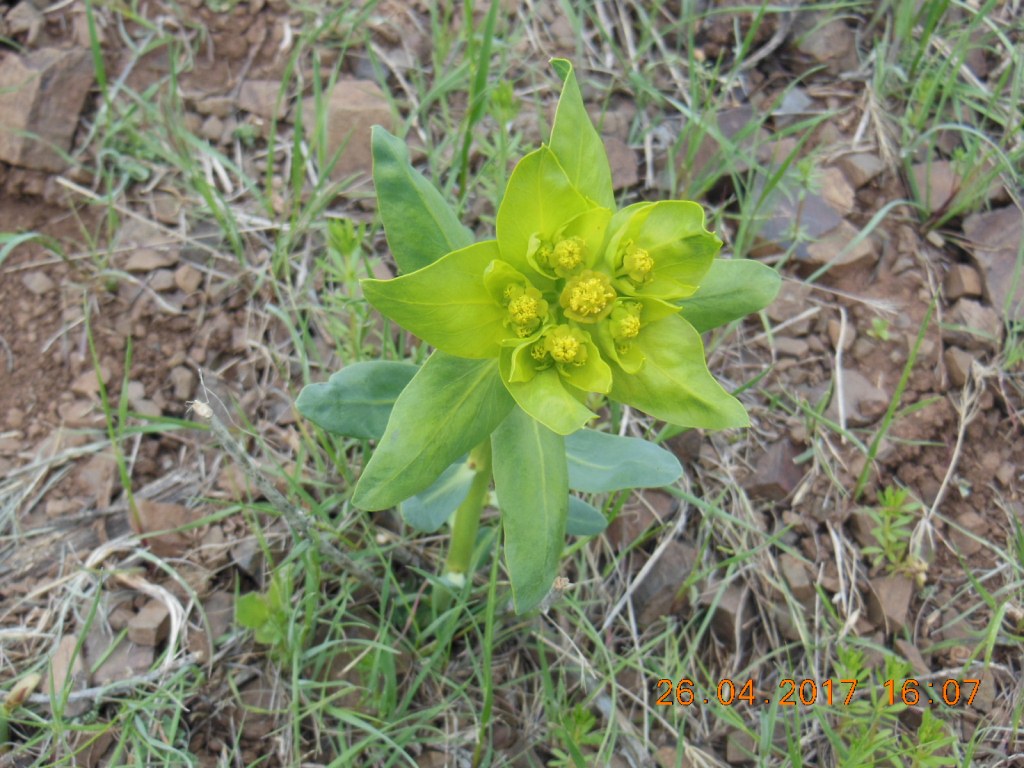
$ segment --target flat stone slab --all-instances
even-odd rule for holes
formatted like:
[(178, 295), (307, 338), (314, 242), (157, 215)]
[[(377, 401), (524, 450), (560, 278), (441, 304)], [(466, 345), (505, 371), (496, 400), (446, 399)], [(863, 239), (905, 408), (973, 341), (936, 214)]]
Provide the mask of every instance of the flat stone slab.
[(67, 165), (62, 153), (70, 152), (73, 136), (84, 104), (94, 80), (94, 72), (88, 51), (81, 49), (42, 48), (23, 55), (9, 53), (0, 60), (0, 160), (22, 167), (57, 173), (62, 172)]
[(1022, 236), (1024, 232), (1024, 214), (1015, 207), (1011, 206), (985, 213), (973, 214), (964, 221), (963, 230), (969, 242), (968, 249), (977, 265), (983, 280), (983, 290), (985, 297), (996, 311), (1007, 320), (1024, 321), (1024, 258), (1020, 257)]

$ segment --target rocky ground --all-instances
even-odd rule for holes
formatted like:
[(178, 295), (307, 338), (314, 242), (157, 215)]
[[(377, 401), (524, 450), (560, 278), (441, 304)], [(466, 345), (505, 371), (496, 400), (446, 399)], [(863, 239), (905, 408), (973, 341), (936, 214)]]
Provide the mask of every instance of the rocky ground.
[[(342, 278), (309, 271), (324, 231), (300, 228), (326, 219), (373, 222), (367, 184), (369, 125), (410, 126), (409, 143), (422, 161), (438, 128), (416, 74), (431, 62), (437, 17), (421, 4), (374, 2), (353, 16), (324, 17), (284, 1), (149, 3), (134, 17), (103, 9), (91, 18), (80, 0), (42, 7), (27, 0), (3, 9), (0, 56), (0, 233), (0, 354), (0, 690), (34, 669), (43, 677), (28, 703), (45, 719), (49, 688), (73, 680), (64, 716), (104, 717), (102, 687), (202, 669), (188, 702), (186, 744), (200, 764), (254, 764), (281, 721), (263, 650), (234, 631), (234, 595), (264, 585), (267, 553), (284, 549), (291, 533), (258, 510), (271, 496), (255, 477), (288, 494), (292, 479), (316, 489), (304, 425), (291, 405), (306, 376), (319, 380), (342, 363), (315, 312), (305, 327), (281, 300), (338, 288)], [(908, 145), (867, 85), (865, 53), (883, 28), (866, 12), (828, 21), (803, 10), (768, 17), (716, 113), (696, 126), (663, 101), (634, 96), (621, 75), (630, 59), (601, 56), (605, 39), (544, 5), (528, 19), (513, 5), (503, 9), (504, 24), (540, 30), (513, 50), (526, 64), (506, 71), (527, 104), (549, 105), (556, 92), (543, 62), (557, 54), (575, 58), (609, 147), (617, 188), (626, 200), (680, 195), (700, 198), (713, 211), (728, 252), (776, 264), (786, 280), (775, 304), (709, 346), (712, 369), (735, 387), (754, 380), (744, 396), (756, 426), (744, 434), (672, 437), (695, 494), (722, 497), (745, 531), (726, 544), (775, 542), (727, 585), (713, 568), (729, 554), (697, 545), (676, 498), (660, 493), (631, 504), (592, 551), (621, 562), (611, 598), (627, 593), (639, 633), (703, 610), (713, 618), (709, 656), (742, 668), (777, 642), (807, 641), (789, 613), (833, 611), (843, 632), (902, 654), (920, 679), (955, 677), (965, 668), (984, 680), (978, 698), (949, 717), (963, 740), (984, 728), (977, 764), (1024, 750), (1019, 728), (1024, 591), (1020, 551), (1024, 518), (1020, 324), (1023, 320), (1021, 177), (983, 152), (966, 165), (962, 134), (941, 128), (935, 145)], [(700, 61), (716, 61), (752, 23), (745, 14), (707, 17), (695, 29)], [(751, 746), (736, 728), (713, 723), (697, 728), (699, 747), (713, 764), (742, 764)], [(896, 560), (875, 557), (878, 522), (867, 511), (903, 505), (910, 515)], [(503, 765), (551, 759), (543, 740), (531, 746), (509, 703)], [(1006, 63), (994, 46), (964, 62), (961, 76), (987, 89), (1003, 88)], [(118, 734), (110, 729), (87, 747), (78, 735), (79, 765), (109, 765)], [(694, 758), (656, 725), (648, 755), (672, 766)], [(237, 444), (225, 447), (189, 410), (191, 401), (210, 402)], [(298, 161), (320, 130), (327, 151), (344, 150), (328, 175)], [(681, 68), (653, 67), (655, 88), (683, 99)], [(511, 124), (527, 147), (542, 134), (528, 107)], [(467, 207), (483, 232), (494, 206), (481, 195)], [(1024, 42), (1011, 2), (993, 17)], [(366, 240), (372, 264), (388, 268), (380, 234)], [(417, 753), (418, 765), (454, 765), (439, 750)], [(906, 729), (921, 721), (920, 705), (900, 715)], [(361, 318), (344, 297), (326, 309)], [(45, 764), (14, 748), (12, 765)], [(631, 544), (643, 532), (664, 531), (644, 547)], [(321, 355), (310, 366), (297, 334)], [(463, 93), (442, 108), (464, 113)], [(14, 746), (32, 736), (24, 727), (11, 735)], [(105, 621), (86, 622), (89, 610), (105, 611)], [(622, 38), (623, 19), (604, 20)]]

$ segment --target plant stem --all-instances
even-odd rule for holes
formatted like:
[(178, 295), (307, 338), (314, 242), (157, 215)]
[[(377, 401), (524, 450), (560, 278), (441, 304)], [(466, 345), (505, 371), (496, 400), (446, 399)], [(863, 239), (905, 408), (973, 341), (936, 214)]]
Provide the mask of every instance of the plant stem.
[(469, 466), (475, 473), (467, 496), (457, 509), (453, 518), (451, 543), (445, 566), (443, 578), (453, 586), (460, 587), (465, 583), (466, 575), (470, 567), (483, 507), (486, 500), (491, 478), (491, 445), (489, 437), (471, 450), (469, 458)]

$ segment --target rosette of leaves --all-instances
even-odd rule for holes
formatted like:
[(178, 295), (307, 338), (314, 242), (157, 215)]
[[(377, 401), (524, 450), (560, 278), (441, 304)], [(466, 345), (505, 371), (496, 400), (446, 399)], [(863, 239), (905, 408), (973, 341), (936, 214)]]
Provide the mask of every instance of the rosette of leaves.
[(584, 430), (602, 397), (611, 398), (678, 426), (717, 429), (748, 425), (746, 410), (708, 372), (700, 333), (764, 307), (773, 299), (780, 283), (774, 271), (754, 261), (716, 259), (722, 241), (706, 229), (702, 207), (691, 201), (641, 202), (616, 211), (607, 153), (585, 110), (570, 62), (552, 61), (564, 83), (549, 142), (524, 157), (514, 169), (497, 212), (496, 238), (475, 243), (437, 190), (410, 166), (404, 144), (377, 126), (373, 131), (374, 179), (385, 232), (400, 275), (392, 280), (363, 280), (364, 297), (383, 314), (435, 348), (423, 367), (381, 362), (347, 367), (325, 384), (309, 385), (298, 398), (299, 411), (328, 431), (380, 440), (355, 488), (352, 503), (370, 511), (398, 506), (413, 525), (430, 530), (452, 515), (452, 549), (445, 569), (449, 581), (460, 582), (468, 570), (480, 515), (492, 479), (502, 519), (505, 557), (517, 611), (534, 608), (553, 584), (566, 531), (594, 533), (604, 525), (600, 513), (569, 493), (570, 487), (587, 492), (670, 484), (682, 473), (676, 458), (653, 444)]

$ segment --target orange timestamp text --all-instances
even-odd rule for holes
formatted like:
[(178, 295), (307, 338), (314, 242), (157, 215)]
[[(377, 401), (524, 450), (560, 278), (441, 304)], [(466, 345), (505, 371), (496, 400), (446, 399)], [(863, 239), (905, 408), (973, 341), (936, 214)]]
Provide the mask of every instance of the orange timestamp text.
[[(660, 692), (655, 704), (662, 706), (707, 704), (718, 703), (727, 707), (744, 702), (750, 705), (771, 704), (775, 698), (759, 690), (752, 679), (741, 680), (721, 679), (714, 688), (701, 693), (692, 680), (685, 678), (675, 681), (666, 678), (657, 680), (656, 691)], [(980, 685), (980, 679), (971, 679), (922, 682), (912, 678), (902, 681), (890, 679), (883, 682), (890, 705), (944, 704), (951, 707), (963, 704), (971, 706)], [(854, 679), (823, 680), (784, 678), (778, 684), (778, 706), (850, 705), (858, 688), (858, 681)]]

